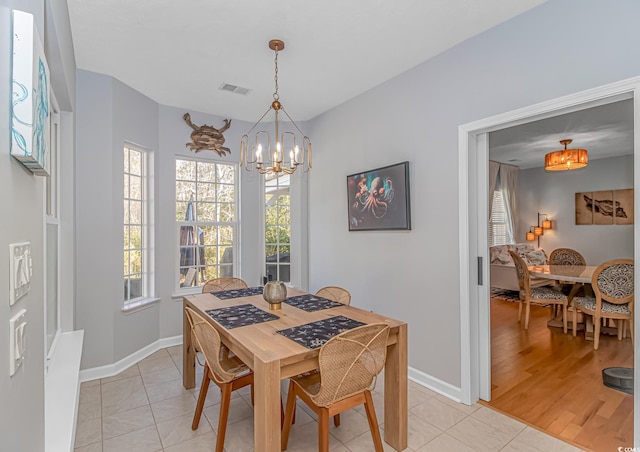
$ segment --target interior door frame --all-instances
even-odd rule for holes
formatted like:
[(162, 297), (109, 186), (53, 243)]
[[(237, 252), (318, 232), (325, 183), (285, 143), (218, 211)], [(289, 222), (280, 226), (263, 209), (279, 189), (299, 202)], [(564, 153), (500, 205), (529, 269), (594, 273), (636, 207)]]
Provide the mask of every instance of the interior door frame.
[[(459, 253), (461, 349), (461, 402), (471, 405), (481, 399), (490, 401), (491, 373), (489, 295), (488, 236), (487, 232), (488, 212), (488, 133), (494, 131), (558, 115), (632, 98), (634, 107), (634, 189), (640, 194), (640, 77), (636, 77), (587, 90), (459, 126), (458, 136), (459, 180)], [(634, 349), (634, 384), (640, 388), (640, 356)], [(634, 418), (634, 442), (636, 446), (640, 445), (640, 414)], [(634, 397), (634, 413), (640, 413), (640, 397)], [(640, 256), (640, 239), (634, 242), (634, 256)], [(640, 195), (634, 197), (634, 210), (640, 212)], [(640, 225), (637, 220), (634, 224), (634, 237), (640, 237)], [(639, 337), (640, 328), (638, 322), (634, 322), (634, 337)], [(640, 269), (635, 267), (634, 279), (640, 280)], [(480, 278), (483, 284), (477, 284)]]

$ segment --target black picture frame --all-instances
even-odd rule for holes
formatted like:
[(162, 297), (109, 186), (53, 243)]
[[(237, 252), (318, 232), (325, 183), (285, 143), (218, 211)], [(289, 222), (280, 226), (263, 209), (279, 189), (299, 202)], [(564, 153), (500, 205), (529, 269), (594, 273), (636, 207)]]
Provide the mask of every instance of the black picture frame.
[(382, 230), (411, 230), (409, 171), (409, 161), (399, 163), (353, 174), (347, 176), (348, 216), (349, 231)]

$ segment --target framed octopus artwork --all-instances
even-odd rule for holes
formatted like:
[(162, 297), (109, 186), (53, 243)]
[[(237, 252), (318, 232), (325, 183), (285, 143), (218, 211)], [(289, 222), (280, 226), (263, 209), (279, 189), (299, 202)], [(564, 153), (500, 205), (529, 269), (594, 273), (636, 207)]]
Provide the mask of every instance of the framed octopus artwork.
[(357, 173), (347, 176), (348, 215), (349, 221), (349, 231), (376, 230), (411, 230), (410, 211), (409, 168), (409, 162), (403, 162), (384, 167)]

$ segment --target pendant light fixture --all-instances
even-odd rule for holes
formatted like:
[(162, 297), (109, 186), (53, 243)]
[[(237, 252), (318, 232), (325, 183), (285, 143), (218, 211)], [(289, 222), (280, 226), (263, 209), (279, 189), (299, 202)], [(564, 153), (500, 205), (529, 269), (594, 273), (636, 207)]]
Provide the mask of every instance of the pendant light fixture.
[(588, 154), (586, 149), (567, 149), (567, 145), (571, 143), (573, 139), (564, 139), (559, 141), (565, 148), (563, 149), (545, 154), (545, 170), (550, 171), (563, 171), (579, 169), (588, 165)]
[[(273, 174), (277, 175), (281, 173), (293, 174), (299, 166), (304, 172), (308, 172), (311, 167), (311, 141), (300, 129), (288, 114), (279, 100), (278, 85), (278, 52), (283, 50), (285, 46), (282, 40), (271, 40), (268, 47), (275, 51), (275, 91), (273, 95), (273, 101), (268, 109), (251, 129), (241, 137), (240, 154), (240, 167), (244, 166), (247, 171), (257, 170), (260, 174)], [(271, 133), (266, 130), (260, 130), (250, 137), (250, 135), (268, 114), (272, 109), (275, 115), (273, 141)], [(300, 135), (290, 131), (281, 131), (281, 125), (279, 119), (279, 112), (283, 113)]]

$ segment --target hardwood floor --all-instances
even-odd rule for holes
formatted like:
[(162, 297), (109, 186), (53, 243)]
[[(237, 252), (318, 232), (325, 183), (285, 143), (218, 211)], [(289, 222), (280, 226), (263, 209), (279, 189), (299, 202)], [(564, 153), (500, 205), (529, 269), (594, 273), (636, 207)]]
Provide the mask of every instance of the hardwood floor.
[(593, 350), (593, 341), (585, 341), (583, 331), (573, 338), (570, 329), (567, 335), (562, 333), (562, 328), (548, 328), (549, 308), (531, 306), (531, 320), (527, 332), (517, 320), (518, 303), (493, 298), (491, 305), (492, 393), (492, 400), (487, 405), (585, 449), (595, 451), (616, 451), (620, 446), (633, 447), (633, 396), (605, 387), (602, 382), (602, 369), (609, 367), (633, 367), (633, 349), (630, 338), (620, 341), (614, 336), (602, 335), (599, 350)]

